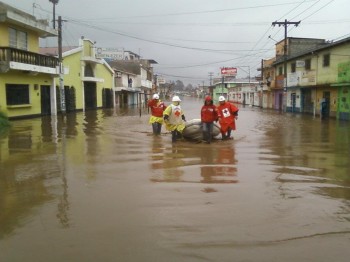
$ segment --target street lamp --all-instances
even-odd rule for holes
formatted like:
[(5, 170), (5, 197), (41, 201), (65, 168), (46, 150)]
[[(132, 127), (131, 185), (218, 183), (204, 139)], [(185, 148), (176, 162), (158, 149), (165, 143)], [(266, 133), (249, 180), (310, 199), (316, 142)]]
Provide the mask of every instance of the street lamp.
[(55, 6), (58, 4), (59, 0), (49, 0), (49, 3), (50, 1), (53, 5), (53, 27), (55, 30)]

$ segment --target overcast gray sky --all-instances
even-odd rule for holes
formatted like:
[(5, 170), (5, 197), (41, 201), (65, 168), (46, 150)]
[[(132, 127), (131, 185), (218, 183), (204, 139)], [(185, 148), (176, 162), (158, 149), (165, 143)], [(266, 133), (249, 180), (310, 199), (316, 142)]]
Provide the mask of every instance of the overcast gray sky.
[[(97, 47), (122, 48), (140, 54), (143, 58), (156, 60), (159, 65), (154, 65), (155, 73), (162, 75), (169, 80), (179, 79), (186, 83), (209, 85), (209, 73), (212, 72), (215, 78), (219, 75), (221, 67), (238, 67), (238, 77), (247, 77), (249, 69), (252, 77), (260, 74), (256, 70), (260, 65), (262, 59), (266, 59), (274, 56), (275, 42), (284, 39), (284, 27), (272, 27), (272, 22), (286, 20), (295, 22), (302, 21), (298, 27), (288, 26), (288, 36), (293, 37), (319, 38), (329, 40), (337, 40), (350, 36), (350, 0), (190, 0), (59, 0), (56, 10), (56, 15), (60, 15), (65, 21), (63, 28), (64, 37), (63, 45), (76, 46), (81, 36), (97, 42)], [(52, 19), (53, 6), (49, 0), (0, 0), (17, 8), (34, 15), (38, 18)], [(52, 46), (56, 44), (56, 39), (41, 42), (43, 46)]]

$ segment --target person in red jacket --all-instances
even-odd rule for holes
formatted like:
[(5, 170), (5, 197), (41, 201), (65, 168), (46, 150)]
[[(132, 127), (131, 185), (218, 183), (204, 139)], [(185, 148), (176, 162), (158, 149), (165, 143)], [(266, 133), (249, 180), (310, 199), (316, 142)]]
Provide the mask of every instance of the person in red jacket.
[(231, 131), (236, 129), (236, 125), (234, 121), (238, 119), (238, 113), (239, 109), (233, 104), (229, 102), (227, 102), (224, 96), (220, 96), (219, 99), (219, 104), (217, 108), (218, 110), (219, 121), (221, 128), (222, 140), (230, 139), (231, 137)]
[(159, 101), (159, 96), (158, 94), (154, 94), (152, 99), (148, 101), (148, 106), (151, 110), (151, 116), (149, 120), (149, 122), (152, 126), (154, 136), (155, 135), (160, 135), (163, 122), (163, 113), (166, 108), (166, 106), (160, 99)]
[(203, 136), (203, 140), (207, 142), (206, 143), (210, 144), (212, 139), (212, 135), (213, 131), (214, 121), (217, 121), (218, 117), (217, 107), (213, 104), (213, 100), (210, 96), (206, 96), (204, 102), (204, 104), (201, 109), (201, 117)]

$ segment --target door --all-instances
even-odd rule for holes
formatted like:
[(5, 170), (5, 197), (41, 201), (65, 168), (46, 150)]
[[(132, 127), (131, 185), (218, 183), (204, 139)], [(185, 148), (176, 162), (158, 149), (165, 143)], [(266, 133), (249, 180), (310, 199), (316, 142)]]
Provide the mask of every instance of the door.
[(278, 110), (282, 111), (283, 109), (283, 93), (279, 93), (278, 96)]
[(291, 96), (291, 112), (295, 112), (296, 108), (296, 93), (292, 93)]
[(97, 100), (96, 87), (96, 83), (94, 82), (84, 82), (84, 91), (85, 109), (87, 110), (92, 109), (96, 109), (97, 107)]
[(305, 113), (309, 113), (312, 114), (313, 112), (313, 105), (311, 93), (311, 89), (301, 89), (301, 112)]
[(41, 115), (51, 115), (51, 101), (50, 90), (50, 86), (46, 85), (42, 85), (41, 87), (40, 85), (41, 101)]
[(329, 117), (330, 113), (330, 92), (328, 91), (324, 92), (323, 93), (323, 99), (321, 103), (321, 116), (322, 118), (326, 118)]

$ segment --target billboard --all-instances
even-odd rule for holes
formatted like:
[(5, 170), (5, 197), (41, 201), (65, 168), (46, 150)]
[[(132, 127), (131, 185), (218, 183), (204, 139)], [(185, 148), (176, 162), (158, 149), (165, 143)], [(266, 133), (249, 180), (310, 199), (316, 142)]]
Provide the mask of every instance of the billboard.
[(157, 83), (160, 84), (165, 84), (166, 82), (167, 81), (163, 78), (159, 77), (157, 79)]
[(224, 76), (236, 76), (237, 74), (237, 68), (231, 67), (225, 67), (221, 68), (221, 75)]
[(99, 47), (97, 48), (96, 49), (96, 58), (104, 59), (117, 60), (124, 60), (124, 49), (116, 48), (103, 48)]

